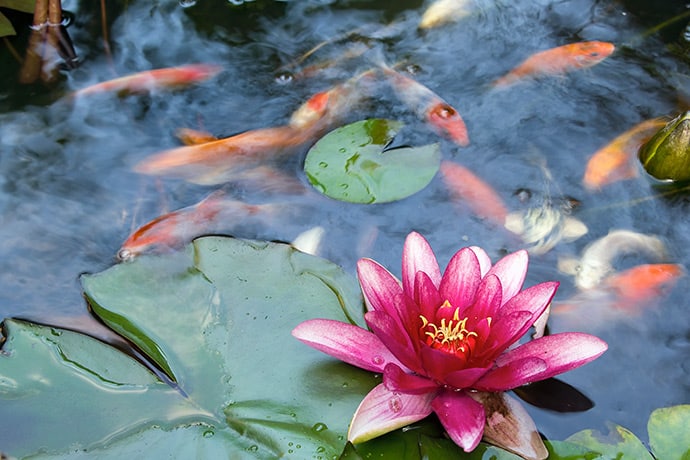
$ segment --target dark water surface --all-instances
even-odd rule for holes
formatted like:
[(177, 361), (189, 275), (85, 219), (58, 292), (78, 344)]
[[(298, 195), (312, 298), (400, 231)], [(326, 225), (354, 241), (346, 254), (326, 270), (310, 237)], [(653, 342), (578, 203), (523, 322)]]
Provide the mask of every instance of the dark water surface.
[[(672, 262), (690, 265), (690, 225), (687, 196), (660, 197), (645, 176), (605, 187), (601, 192), (586, 191), (580, 183), (588, 157), (613, 138), (642, 120), (686, 111), (690, 89), (687, 18), (648, 36), (646, 30), (688, 10), (682, 2), (667, 2), (661, 10), (655, 2), (577, 1), (478, 1), (474, 14), (460, 22), (420, 33), (416, 26), (428, 1), (256, 1), (238, 5), (220, 0), (200, 0), (185, 7), (174, 1), (106, 2), (112, 60), (104, 52), (98, 2), (64, 1), (63, 7), (75, 14), (69, 31), (82, 65), (62, 74), (54, 87), (16, 83), (17, 66), (4, 46), (0, 50), (0, 247), (0, 317), (16, 317), (89, 331), (108, 337), (87, 314), (78, 281), (79, 273), (102, 271), (116, 262), (115, 255), (131, 231), (162, 213), (196, 203), (214, 189), (171, 179), (158, 179), (133, 173), (131, 167), (152, 153), (179, 145), (173, 134), (178, 127), (202, 128), (218, 136), (283, 124), (306, 98), (371, 66), (366, 57), (345, 62), (314, 77), (281, 82), (279, 70), (321, 42), (362, 27), (356, 37), (325, 46), (304, 63), (308, 65), (333, 59), (354, 46), (368, 46), (391, 63), (406, 61), (417, 69), (416, 78), (456, 107), (467, 123), (471, 144), (465, 149), (441, 139), (442, 155), (472, 169), (494, 187), (512, 210), (537, 206), (550, 198), (572, 197), (582, 203), (573, 213), (589, 226), (589, 233), (576, 241), (561, 243), (546, 255), (532, 255), (527, 285), (552, 279), (562, 282), (556, 299), (565, 300), (576, 292), (572, 277), (557, 270), (558, 257), (577, 256), (585, 245), (616, 227), (659, 236), (668, 247)], [(602, 358), (562, 377), (595, 401), (595, 408), (585, 413), (564, 415), (528, 407), (539, 428), (548, 438), (561, 439), (584, 428), (603, 428), (607, 420), (624, 426), (646, 440), (646, 421), (653, 408), (690, 402), (690, 323), (687, 276), (682, 278), (660, 301), (639, 315), (608, 314), (595, 304), (581, 314), (551, 318), (551, 331), (579, 330), (596, 333), (611, 346)], [(288, 241), (317, 224), (326, 229), (321, 255), (353, 273), (357, 257), (371, 256), (398, 274), (403, 240), (414, 229), (427, 236), (443, 265), (461, 245), (482, 245), (494, 259), (525, 246), (517, 237), (453, 204), (438, 176), (426, 189), (400, 202), (368, 206), (341, 203), (317, 196), (301, 197), (294, 206), (303, 211), (265, 225), (229, 223), (227, 233), (242, 237)], [(534, 52), (580, 40), (601, 40), (616, 43), (617, 52), (599, 65), (563, 77), (545, 78), (502, 91), (490, 91), (488, 84)], [(210, 81), (175, 92), (162, 90), (141, 96), (96, 95), (68, 103), (61, 98), (76, 89), (133, 72), (196, 62), (219, 63), (224, 71)], [(408, 140), (419, 145), (440, 140), (389, 93), (385, 92), (351, 111), (343, 122), (375, 116), (403, 119), (412, 127)], [(255, 204), (281, 199), (263, 187), (228, 186), (229, 195)], [(306, 184), (297, 159), (285, 167)], [(522, 203), (515, 191), (530, 190), (530, 202)]]

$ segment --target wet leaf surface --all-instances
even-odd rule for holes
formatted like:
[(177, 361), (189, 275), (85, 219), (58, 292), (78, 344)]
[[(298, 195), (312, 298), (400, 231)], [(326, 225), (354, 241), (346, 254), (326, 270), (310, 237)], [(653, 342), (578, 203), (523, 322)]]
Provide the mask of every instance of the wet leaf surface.
[(440, 149), (437, 143), (419, 147), (401, 147), (385, 150), (403, 125), (400, 121), (381, 119), (369, 119), (353, 123), (334, 130), (322, 138), (310, 149), (305, 160), (304, 169), (311, 184), (321, 193), (337, 200), (356, 203), (381, 203), (399, 200), (416, 193), (428, 185), (440, 167)]

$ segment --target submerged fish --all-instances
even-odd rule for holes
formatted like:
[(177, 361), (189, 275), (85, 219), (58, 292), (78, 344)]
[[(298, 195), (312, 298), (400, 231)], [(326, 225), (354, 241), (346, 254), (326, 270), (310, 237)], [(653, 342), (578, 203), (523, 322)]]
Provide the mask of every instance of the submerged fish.
[(504, 225), (507, 214), (507, 209), (502, 199), (494, 189), (468, 169), (456, 163), (445, 160), (441, 162), (440, 170), (443, 181), (450, 192), (454, 199), (468, 206), (475, 215), (500, 225)]
[(292, 153), (294, 149), (313, 138), (313, 131), (306, 129), (297, 129), (290, 126), (281, 126), (247, 131), (230, 137), (200, 144), (180, 147), (160, 152), (143, 160), (134, 167), (135, 171), (144, 174), (177, 177), (202, 185), (212, 185), (231, 181), (234, 175), (241, 171), (254, 168)]
[(612, 230), (605, 236), (587, 245), (579, 260), (567, 259), (561, 259), (558, 263), (559, 270), (575, 276), (575, 285), (582, 290), (592, 289), (599, 286), (605, 278), (615, 272), (613, 262), (617, 257), (633, 255), (643, 256), (654, 262), (663, 262), (667, 257), (667, 252), (664, 243), (656, 236), (625, 230)]
[(289, 126), (295, 129), (303, 129), (321, 132), (330, 128), (347, 113), (351, 108), (362, 100), (368, 93), (367, 85), (374, 75), (373, 70), (368, 70), (353, 77), (326, 90), (314, 94), (291, 114)]
[(526, 210), (507, 214), (504, 225), (506, 229), (520, 236), (525, 243), (529, 245), (528, 252), (535, 254), (543, 254), (549, 251), (557, 244), (562, 241), (574, 241), (589, 232), (587, 226), (580, 220), (568, 215), (561, 209), (556, 208), (546, 201), (543, 206)]
[(73, 92), (73, 97), (106, 92), (114, 92), (128, 94), (145, 92), (161, 88), (175, 88), (185, 86), (206, 80), (216, 75), (222, 70), (221, 66), (209, 64), (191, 64), (189, 65), (145, 71), (95, 84)]
[(666, 124), (663, 118), (654, 118), (640, 123), (618, 136), (609, 143), (594, 153), (587, 163), (583, 179), (583, 185), (590, 190), (597, 189), (605, 185), (621, 180), (629, 179), (639, 176), (639, 167), (636, 154), (639, 148), (661, 128)]
[(471, 14), (471, 0), (435, 0), (424, 12), (418, 26), (421, 29), (428, 29), (444, 25), (449, 23), (458, 21)]
[(565, 318), (570, 322), (576, 322), (581, 327), (594, 328), (606, 322), (624, 320), (639, 314), (645, 309), (658, 305), (665, 294), (685, 272), (682, 266), (678, 264), (642, 264), (610, 275), (595, 289), (584, 291), (576, 294), (569, 299), (564, 301), (554, 302), (551, 308), (551, 314), (561, 319)]
[(572, 70), (590, 67), (597, 64), (613, 53), (615, 47), (612, 43), (597, 41), (587, 41), (569, 44), (536, 53), (531, 56), (514, 68), (504, 76), (494, 81), (492, 85), (496, 87), (504, 87), (528, 78), (532, 78), (547, 75), (555, 75), (564, 74)]
[(217, 231), (221, 228), (227, 229), (239, 220), (258, 213), (265, 210), (268, 205), (252, 205), (239, 201), (227, 198), (222, 191), (216, 191), (197, 204), (162, 215), (149, 222), (133, 232), (122, 245), (117, 255), (118, 259), (123, 261), (131, 259), (145, 252), (154, 251), (163, 251), (179, 248), (190, 242), (196, 237)]
[(439, 134), (448, 138), (463, 147), (469, 145), (469, 139), (466, 126), (458, 111), (430, 89), (413, 79), (385, 65), (381, 65), (382, 70), (390, 82), (398, 97), (413, 111)]

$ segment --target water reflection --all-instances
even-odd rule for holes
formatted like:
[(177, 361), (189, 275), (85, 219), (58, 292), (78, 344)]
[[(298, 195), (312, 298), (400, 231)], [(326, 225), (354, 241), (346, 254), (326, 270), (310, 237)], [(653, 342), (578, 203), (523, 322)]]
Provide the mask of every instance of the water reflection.
[[(674, 262), (688, 267), (690, 241), (686, 199), (646, 198), (657, 193), (644, 178), (612, 184), (601, 191), (586, 191), (581, 183), (587, 158), (618, 133), (643, 120), (687, 109), (688, 62), (667, 49), (683, 35), (669, 28), (645, 37), (648, 28), (684, 11), (683, 2), (666, 2), (667, 8), (651, 2), (509, 2), (477, 1), (477, 11), (453, 24), (420, 32), (416, 28), (426, 2), (347, 1), (233, 2), (219, 1), (161, 3), (135, 2), (120, 10), (108, 5), (112, 62), (103, 53), (98, 5), (64, 1), (76, 14), (70, 32), (83, 62), (80, 68), (65, 74), (55, 88), (21, 87), (9, 79), (5, 65), (0, 75), (11, 83), (0, 93), (0, 212), (0, 316), (21, 316), (49, 322), (51, 317), (68, 318), (84, 312), (77, 276), (83, 272), (97, 272), (111, 265), (121, 244), (133, 230), (161, 214), (195, 204), (214, 189), (178, 180), (140, 176), (131, 167), (156, 152), (178, 146), (173, 134), (179, 127), (199, 128), (221, 137), (252, 129), (282, 125), (311, 94), (326, 89), (371, 65), (363, 55), (298, 78), (301, 69), (336, 59), (356, 41), (381, 50), (389, 62), (405, 61), (419, 70), (413, 76), (462, 111), (472, 144), (465, 148), (441, 139), (443, 157), (465, 165), (492, 186), (511, 210), (522, 209), (516, 190), (531, 189), (537, 197), (549, 194), (539, 167), (529, 160), (537, 154), (546, 158), (560, 195), (573, 197), (583, 204), (572, 215), (585, 222), (590, 232), (576, 241), (561, 242), (545, 254), (533, 256), (527, 284), (553, 279), (563, 282), (559, 295), (565, 300), (577, 290), (570, 276), (557, 270), (557, 257), (579, 254), (585, 246), (618, 227), (662, 237)], [(688, 402), (688, 369), (677, 365), (687, 359), (687, 318), (686, 279), (682, 279), (662, 303), (629, 323), (588, 316), (580, 326), (585, 331), (595, 322), (611, 346), (605, 357), (567, 376), (567, 380), (596, 402), (596, 410), (565, 417), (531, 409), (531, 414), (547, 436), (557, 438), (612, 420), (638, 433), (645, 433), (647, 414), (656, 407)], [(425, 190), (400, 202), (368, 207), (341, 203), (312, 194), (299, 218), (234, 231), (237, 236), (288, 241), (315, 225), (325, 230), (321, 253), (353, 274), (356, 258), (367, 255), (392, 268), (399, 263), (403, 237), (413, 229), (425, 234), (444, 265), (460, 245), (478, 244), (496, 258), (525, 244), (496, 225), (454, 207), (443, 184), (436, 179)], [(538, 79), (514, 89), (492, 93), (487, 85), (534, 52), (580, 40), (605, 40), (621, 49), (596, 67), (562, 77)], [(147, 95), (121, 98), (111, 93), (67, 103), (62, 96), (94, 83), (139, 71), (196, 62), (218, 63), (224, 70), (214, 81), (176, 92), (154, 91)], [(402, 118), (411, 128), (408, 141), (421, 144), (439, 140), (384, 89), (367, 104), (352, 109), (345, 122), (375, 116)], [(289, 72), (281, 69), (319, 44), (358, 30), (350, 40), (331, 42)], [(239, 185), (225, 190), (240, 200), (258, 200), (255, 190)], [(286, 173), (303, 179), (298, 158), (284, 167)], [(569, 325), (554, 318), (551, 330), (562, 330)], [(641, 23), (653, 9), (656, 22)], [(0, 62), (10, 62), (10, 57), (0, 53)]]

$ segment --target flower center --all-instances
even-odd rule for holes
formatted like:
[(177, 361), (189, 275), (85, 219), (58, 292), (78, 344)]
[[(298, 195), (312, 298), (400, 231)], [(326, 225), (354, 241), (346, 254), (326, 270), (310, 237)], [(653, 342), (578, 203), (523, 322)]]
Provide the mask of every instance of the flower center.
[(420, 331), (427, 345), (440, 350), (456, 355), (462, 355), (467, 358), (476, 341), (477, 333), (466, 329), (467, 317), (460, 319), (459, 314), (459, 308), (454, 309), (447, 299), (439, 308), (436, 313), (435, 322), (431, 322), (421, 314), (420, 318), (422, 322)]

